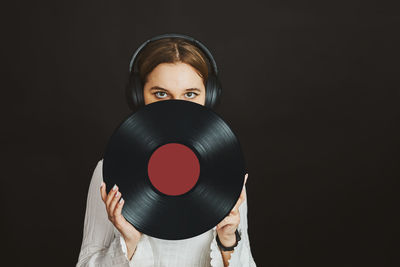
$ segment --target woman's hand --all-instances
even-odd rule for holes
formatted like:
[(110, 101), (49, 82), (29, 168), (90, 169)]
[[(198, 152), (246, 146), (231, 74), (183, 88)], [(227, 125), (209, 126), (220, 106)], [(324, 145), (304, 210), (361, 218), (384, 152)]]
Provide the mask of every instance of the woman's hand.
[(241, 194), (237, 202), (232, 210), (229, 215), (222, 220), (217, 226), (216, 228), (219, 240), (221, 241), (222, 245), (228, 247), (232, 246), (236, 243), (236, 239), (235, 232), (240, 222), (239, 206), (246, 200), (246, 195), (244, 186), (245, 186), (247, 179), (248, 175), (246, 172), (245, 179), (245, 180)]
[(138, 243), (142, 235), (136, 228), (125, 219), (121, 213), (124, 202), (120, 192), (118, 191), (118, 187), (116, 184), (107, 195), (106, 191), (106, 187), (103, 181), (100, 188), (102, 200), (105, 204), (108, 216), (108, 218), (118, 230), (121, 234), (124, 239), (127, 246), (129, 260), (132, 257)]

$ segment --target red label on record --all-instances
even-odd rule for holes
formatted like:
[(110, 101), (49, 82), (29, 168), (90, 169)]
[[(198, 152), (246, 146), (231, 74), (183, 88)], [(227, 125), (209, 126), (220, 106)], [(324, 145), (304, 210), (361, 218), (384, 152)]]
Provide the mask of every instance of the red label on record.
[(182, 144), (176, 143), (168, 143), (157, 148), (153, 153), (148, 162), (148, 175), (151, 182), (154, 187), (161, 192), (167, 195), (171, 195), (175, 196), (184, 194), (194, 187), (198, 180), (200, 172), (200, 163), (195, 153), (188, 147)]

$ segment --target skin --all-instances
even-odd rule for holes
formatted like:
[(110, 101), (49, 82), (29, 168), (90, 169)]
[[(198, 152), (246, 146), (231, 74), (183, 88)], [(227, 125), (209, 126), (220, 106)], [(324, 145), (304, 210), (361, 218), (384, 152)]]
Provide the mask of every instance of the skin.
[(187, 64), (179, 62), (180, 63), (162, 63), (155, 67), (151, 73), (147, 76), (147, 80), (144, 86), (144, 100), (146, 105), (161, 100), (174, 99), (191, 101), (205, 106), (205, 87), (202, 78), (197, 73), (193, 67)]
[[(203, 80), (192, 66), (181, 62), (175, 63), (162, 63), (155, 67), (152, 72), (148, 74), (146, 83), (144, 85), (144, 100), (146, 105), (157, 101), (161, 101), (169, 99), (174, 99), (191, 101), (205, 106), (205, 88)], [(123, 217), (121, 213), (124, 203), (122, 196), (116, 184), (107, 194), (105, 184), (103, 181), (100, 190), (101, 196), (106, 208), (109, 219), (121, 234), (124, 239), (127, 246), (127, 250), (128, 258), (131, 259), (135, 251), (142, 234), (138, 231)], [(223, 245), (228, 247), (234, 245), (236, 241), (235, 233), (240, 221), (239, 206), (246, 200), (245, 185), (248, 175), (246, 173), (241, 194), (236, 204), (228, 216), (217, 225), (216, 229), (219, 239)], [(220, 251), (223, 258), (224, 266), (228, 266), (228, 262), (233, 251), (229, 252)]]

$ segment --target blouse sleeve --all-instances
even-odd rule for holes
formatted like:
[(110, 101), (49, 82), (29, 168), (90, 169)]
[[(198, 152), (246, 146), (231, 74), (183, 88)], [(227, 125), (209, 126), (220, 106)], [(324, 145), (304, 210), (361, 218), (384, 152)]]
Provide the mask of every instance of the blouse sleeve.
[(117, 266), (121, 267), (138, 266), (152, 266), (152, 252), (147, 239), (142, 237), (138, 244), (134, 254), (131, 260), (128, 259), (127, 254), (126, 245), (123, 238), (113, 224), (109, 221), (104, 203), (101, 198), (100, 191), (100, 185), (103, 180), (102, 173), (102, 168), (103, 160), (100, 160), (95, 169), (90, 183), (87, 200), (84, 223), (83, 238), (78, 261), (76, 265), (78, 267), (107, 266)]
[[(238, 229), (241, 239), (238, 243), (231, 255), (229, 262), (229, 267), (256, 267), (256, 264), (253, 258), (251, 251), (248, 233), (247, 208), (247, 198), (239, 207), (240, 221)], [(211, 267), (224, 267), (221, 252), (217, 244), (216, 239), (217, 231), (215, 226), (213, 230), (214, 237), (210, 247), (211, 247)]]

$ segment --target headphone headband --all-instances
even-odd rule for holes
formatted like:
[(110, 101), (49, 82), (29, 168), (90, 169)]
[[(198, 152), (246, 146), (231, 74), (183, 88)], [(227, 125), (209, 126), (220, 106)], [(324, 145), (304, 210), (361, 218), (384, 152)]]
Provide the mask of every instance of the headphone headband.
[(150, 42), (165, 38), (181, 38), (185, 40), (189, 41), (193, 43), (201, 49), (207, 56), (208, 57), (214, 71), (215, 75), (218, 75), (218, 69), (215, 61), (211, 53), (206, 46), (199, 41), (189, 36), (181, 34), (167, 33), (169, 34), (164, 34), (158, 35), (146, 41), (141, 45), (139, 47), (134, 53), (130, 61), (129, 67), (129, 71), (131, 74), (132, 70), (133, 65), (134, 67), (135, 61), (137, 56), (146, 45)]

